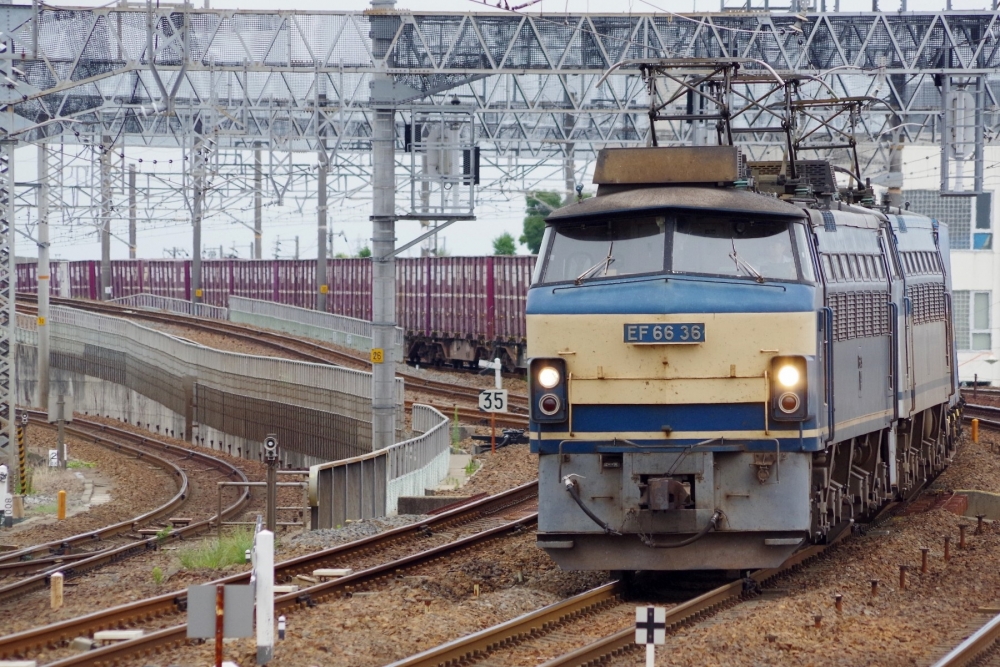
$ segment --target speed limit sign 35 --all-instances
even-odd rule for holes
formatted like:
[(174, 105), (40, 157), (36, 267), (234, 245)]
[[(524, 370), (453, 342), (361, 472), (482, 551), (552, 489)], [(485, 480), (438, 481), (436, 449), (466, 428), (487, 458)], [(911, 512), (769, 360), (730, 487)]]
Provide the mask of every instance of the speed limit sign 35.
[(478, 404), (480, 410), (485, 412), (492, 413), (500, 412), (504, 413), (508, 412), (507, 402), (508, 396), (507, 390), (501, 389), (482, 390), (479, 395)]

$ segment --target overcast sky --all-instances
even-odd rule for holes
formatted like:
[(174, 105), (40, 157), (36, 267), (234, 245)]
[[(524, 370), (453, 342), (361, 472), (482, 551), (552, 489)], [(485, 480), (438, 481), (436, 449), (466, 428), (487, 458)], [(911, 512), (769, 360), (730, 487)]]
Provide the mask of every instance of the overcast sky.
[[(523, 193), (489, 193), (486, 203), (477, 209), (477, 222), (457, 223), (441, 235), (451, 255), (473, 255), (491, 252), (491, 240), (506, 230), (519, 237), (524, 206)], [(636, 13), (720, 11), (720, 0), (544, 0), (522, 11), (550, 14), (589, 12)], [(281, 256), (291, 256), (298, 235), (300, 258), (312, 258), (316, 252), (315, 210), (294, 211), (267, 209), (264, 216), (264, 257), (272, 257), (279, 242)], [(370, 201), (350, 202), (330, 216), (334, 232), (340, 234), (334, 241), (334, 252), (353, 252), (367, 244), (370, 236)], [(191, 226), (181, 219), (156, 229), (139, 230), (139, 257), (155, 258), (164, 256), (165, 249), (177, 247), (191, 249)], [(246, 257), (252, 238), (251, 232), (241, 225), (212, 217), (210, 211), (203, 235), (205, 248), (235, 248), (241, 257)], [(398, 0), (396, 8), (418, 11), (463, 12), (500, 11), (473, 0)], [(87, 239), (75, 234), (72, 242), (59, 241), (59, 230), (53, 230), (53, 256), (68, 259), (98, 259), (100, 251), (96, 235)], [(367, 0), (297, 0), (293, 5), (296, 10), (363, 10), (371, 6)], [(269, 10), (281, 4), (273, 0), (208, 0), (213, 8)], [(18, 181), (34, 180), (35, 168), (34, 149), (17, 150)], [(112, 252), (115, 258), (128, 257), (125, 222), (116, 220)], [(931, 11), (944, 9), (944, 0), (908, 0), (908, 10)], [(398, 242), (403, 243), (420, 233), (419, 223), (402, 221), (398, 225)], [(840, 0), (840, 11), (872, 11), (872, 0)], [(989, 0), (953, 0), (952, 9), (977, 10), (989, 7)], [(901, 0), (878, 0), (883, 11), (899, 11)], [(35, 255), (32, 244), (19, 240), (18, 255)], [(97, 6), (111, 3), (85, 0), (72, 5)], [(506, 0), (511, 7), (531, 0)], [(558, 187), (559, 173), (554, 172), (553, 187)], [(828, 10), (832, 10), (836, 0), (826, 0)], [(198, 7), (206, 0), (192, 0)], [(739, 0), (725, 0), (730, 6)]]

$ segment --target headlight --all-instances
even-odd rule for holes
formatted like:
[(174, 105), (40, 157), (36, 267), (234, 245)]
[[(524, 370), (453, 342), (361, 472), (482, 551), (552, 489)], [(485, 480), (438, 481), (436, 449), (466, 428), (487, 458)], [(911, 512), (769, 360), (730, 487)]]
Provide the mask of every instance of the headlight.
[(547, 366), (540, 370), (537, 377), (538, 383), (543, 387), (547, 389), (551, 389), (557, 385), (561, 379), (559, 371), (553, 367)]
[(800, 377), (799, 369), (792, 365), (786, 365), (779, 369), (777, 376), (777, 380), (782, 386), (790, 388), (798, 384)]

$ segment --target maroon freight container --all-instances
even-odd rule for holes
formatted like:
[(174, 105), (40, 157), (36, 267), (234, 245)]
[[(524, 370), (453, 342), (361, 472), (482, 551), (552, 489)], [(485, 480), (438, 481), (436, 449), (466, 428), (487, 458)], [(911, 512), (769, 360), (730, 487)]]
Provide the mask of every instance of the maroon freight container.
[[(397, 320), (408, 336), (520, 344), (525, 340), (524, 306), (535, 258), (527, 256), (490, 256), (482, 257), (434, 257), (397, 259)], [(314, 309), (316, 302), (315, 260), (246, 260), (230, 259), (202, 261), (203, 303), (226, 306), (230, 294)], [(191, 297), (190, 260), (117, 260), (112, 263), (113, 298), (144, 292), (185, 300)], [(328, 311), (370, 321), (372, 264), (367, 258), (328, 259)], [(71, 296), (78, 298), (99, 299), (100, 261), (68, 262)], [(23, 263), (16, 266), (18, 291), (37, 290), (36, 264)], [(52, 293), (59, 294), (58, 262), (52, 262)]]

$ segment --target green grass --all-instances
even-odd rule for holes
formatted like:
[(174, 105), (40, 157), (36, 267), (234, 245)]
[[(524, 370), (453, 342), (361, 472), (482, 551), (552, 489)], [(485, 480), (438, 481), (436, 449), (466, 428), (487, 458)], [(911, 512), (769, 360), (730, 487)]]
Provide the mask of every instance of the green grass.
[(56, 513), (58, 509), (56, 503), (49, 503), (51, 504), (40, 505), (33, 508), (33, 511), (44, 513)]
[(162, 570), (159, 566), (152, 568), (152, 579), (157, 586), (161, 585), (164, 579), (164, 575)]
[(466, 476), (471, 476), (478, 469), (479, 465), (474, 459), (470, 459), (470, 460), (465, 467)]
[(97, 463), (81, 461), (72, 460), (67, 462), (67, 468), (71, 469), (90, 468), (95, 468)]
[(253, 546), (253, 533), (252, 529), (240, 527), (235, 530), (222, 536), (221, 540), (215, 539), (206, 540), (179, 553), (180, 564), (186, 569), (220, 569), (245, 562), (245, 551)]

